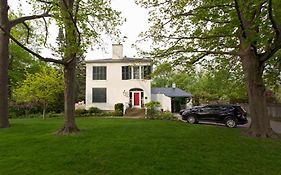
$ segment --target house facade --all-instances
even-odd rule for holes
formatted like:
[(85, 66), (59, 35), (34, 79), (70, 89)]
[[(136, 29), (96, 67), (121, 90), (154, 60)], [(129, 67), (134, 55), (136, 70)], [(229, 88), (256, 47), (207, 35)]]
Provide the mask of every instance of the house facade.
[(108, 59), (90, 60), (86, 61), (86, 109), (91, 107), (95, 107), (99, 108), (103, 110), (114, 110), (114, 105), (118, 103), (123, 103), (126, 108), (129, 107), (140, 108), (144, 107), (144, 104), (151, 101), (151, 81), (150, 77), (151, 71), (151, 61), (147, 59), (131, 58), (123, 57), (123, 49), (122, 45), (114, 44), (112, 50), (112, 58)]
[(96, 107), (102, 110), (113, 110), (116, 103), (123, 103), (125, 108), (143, 108), (145, 104), (151, 101), (158, 101), (161, 105), (160, 109), (164, 111), (178, 112), (181, 109), (191, 105), (190, 101), (192, 95), (174, 86), (169, 88), (151, 88), (151, 81), (152, 63), (150, 59), (132, 58), (123, 57), (123, 47), (119, 44), (114, 44), (112, 47), (112, 58), (107, 59), (87, 60), (86, 63), (86, 100), (85, 108)]

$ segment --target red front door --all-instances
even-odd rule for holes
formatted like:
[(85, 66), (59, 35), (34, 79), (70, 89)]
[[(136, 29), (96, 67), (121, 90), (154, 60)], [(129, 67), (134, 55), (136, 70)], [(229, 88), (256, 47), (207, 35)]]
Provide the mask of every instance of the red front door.
[(139, 106), (140, 102), (140, 93), (139, 92), (135, 92), (134, 95), (134, 106)]

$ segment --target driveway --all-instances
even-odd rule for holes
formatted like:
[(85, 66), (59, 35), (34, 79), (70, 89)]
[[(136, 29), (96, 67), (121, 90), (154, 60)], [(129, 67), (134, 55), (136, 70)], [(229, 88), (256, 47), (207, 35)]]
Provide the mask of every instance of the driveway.
[[(281, 134), (281, 122), (276, 121), (272, 121), (272, 119), (270, 122), (272, 129), (276, 132)], [(249, 122), (247, 124), (243, 125), (236, 126), (239, 128), (249, 128), (250, 126), (251, 120), (249, 117), (248, 120)], [(180, 115), (178, 114), (174, 114), (180, 121), (187, 122), (183, 120), (182, 120)], [(207, 122), (203, 122), (201, 123), (210, 124), (214, 124), (210, 122), (211, 123)], [(218, 125), (224, 125), (222, 124), (215, 124)]]
[[(278, 133), (281, 133), (281, 122), (276, 121), (272, 121), (271, 119), (270, 124), (273, 130), (274, 131)], [(237, 127), (248, 128), (249, 128), (251, 121), (251, 120), (249, 117), (248, 120), (249, 122), (245, 125), (241, 125)]]

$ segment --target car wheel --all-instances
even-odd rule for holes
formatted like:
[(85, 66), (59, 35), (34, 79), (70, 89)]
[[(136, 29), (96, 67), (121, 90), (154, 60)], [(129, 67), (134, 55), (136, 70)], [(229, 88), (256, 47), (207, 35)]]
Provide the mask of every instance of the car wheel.
[(187, 118), (187, 122), (191, 124), (193, 124), (197, 123), (197, 119), (193, 116), (188, 116)]
[(230, 128), (232, 128), (236, 127), (237, 123), (235, 119), (232, 117), (228, 117), (225, 121), (225, 125)]

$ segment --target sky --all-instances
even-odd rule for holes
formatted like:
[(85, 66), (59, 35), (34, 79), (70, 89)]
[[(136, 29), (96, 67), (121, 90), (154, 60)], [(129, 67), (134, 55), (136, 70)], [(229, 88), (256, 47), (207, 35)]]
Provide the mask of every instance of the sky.
[[(148, 11), (135, 4), (134, 0), (112, 0), (112, 8), (121, 12), (121, 16), (126, 19), (126, 20), (121, 27), (121, 37), (127, 36), (123, 43), (123, 52), (124, 56), (131, 57), (138, 57), (136, 49), (131, 46), (137, 41), (139, 33), (148, 29)], [(103, 49), (88, 50), (86, 54), (86, 60), (93, 59), (111, 58), (112, 49), (110, 45), (115, 44), (109, 37), (104, 37), (102, 45)], [(18, 0), (20, 1), (9, 0), (8, 2), (10, 6), (13, 11), (19, 8), (23, 9), (25, 14), (32, 14), (31, 8), (26, 4), (26, 0)], [(53, 35), (48, 39), (50, 43), (55, 42), (57, 35), (58, 31), (56, 27), (52, 27), (49, 29)], [(51, 56), (51, 55), (49, 50), (43, 49), (41, 53), (45, 56)], [(149, 44), (146, 44), (140, 47), (145, 50), (149, 49)], [(21, 1), (22, 7), (18, 7)]]

